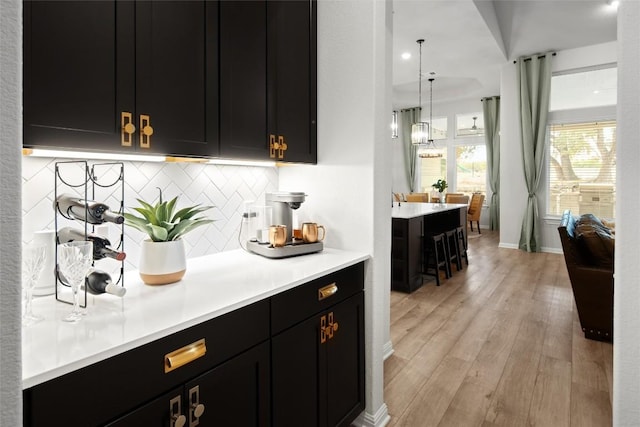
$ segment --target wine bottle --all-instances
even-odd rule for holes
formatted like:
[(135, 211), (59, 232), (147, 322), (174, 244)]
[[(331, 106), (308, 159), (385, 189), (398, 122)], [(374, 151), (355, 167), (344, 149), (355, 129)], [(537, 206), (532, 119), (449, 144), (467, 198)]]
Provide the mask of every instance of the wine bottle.
[(117, 213), (110, 211), (108, 206), (104, 203), (82, 199), (76, 196), (68, 194), (60, 194), (54, 203), (54, 210), (56, 207), (61, 215), (68, 219), (78, 219), (93, 224), (100, 224), (106, 221), (118, 224), (124, 223), (124, 217)]
[(88, 233), (85, 237), (85, 233), (81, 230), (70, 227), (64, 227), (58, 231), (58, 237), (59, 243), (64, 243), (74, 241), (89, 240), (93, 242), (93, 257), (95, 261), (107, 257), (120, 261), (124, 260), (126, 256), (125, 252), (116, 251), (110, 247), (111, 244), (109, 240), (94, 233)]
[(87, 275), (86, 280), (87, 291), (92, 294), (97, 295), (107, 293), (117, 296), (122, 297), (126, 294), (126, 288), (113, 283), (110, 275), (104, 271), (98, 270), (94, 270)]

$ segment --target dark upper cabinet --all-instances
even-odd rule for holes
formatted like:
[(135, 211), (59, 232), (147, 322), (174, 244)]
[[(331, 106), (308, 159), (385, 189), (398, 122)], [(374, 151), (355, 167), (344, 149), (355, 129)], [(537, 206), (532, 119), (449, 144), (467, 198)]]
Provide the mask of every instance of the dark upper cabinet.
[(24, 1), (24, 145), (28, 147), (57, 147), (94, 150), (185, 155), (217, 155), (218, 134), (218, 3), (214, 1), (93, 1), (89, 2), (39, 1)]
[(221, 2), (220, 11), (220, 156), (256, 159), (271, 158), (280, 161), (313, 163), (317, 162), (316, 151), (316, 1), (305, 0), (263, 1)]
[(255, 159), (268, 159), (267, 139), (266, 64), (267, 47), (266, 40), (266, 25), (267, 3), (263, 1), (221, 1), (220, 7), (220, 155), (225, 157)]
[[(270, 138), (274, 136), (278, 145), (271, 151), (271, 157), (290, 162), (317, 163), (316, 119), (316, 2), (308, 0), (280, 0), (268, 2), (267, 40), (268, 44), (268, 123)], [(282, 142), (286, 148), (282, 150)]]

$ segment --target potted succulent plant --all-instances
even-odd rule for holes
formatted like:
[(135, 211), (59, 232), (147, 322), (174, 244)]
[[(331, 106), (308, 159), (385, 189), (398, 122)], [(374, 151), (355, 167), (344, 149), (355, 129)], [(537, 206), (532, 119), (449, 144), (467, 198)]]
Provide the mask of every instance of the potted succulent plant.
[(137, 200), (141, 206), (132, 208), (142, 216), (124, 212), (125, 224), (144, 232), (150, 237), (142, 242), (138, 269), (144, 283), (152, 285), (169, 284), (181, 280), (186, 271), (186, 259), (184, 245), (181, 237), (196, 228), (214, 221), (198, 215), (214, 206), (195, 205), (176, 210), (178, 196), (169, 201), (163, 201), (162, 193), (160, 189), (159, 201), (153, 205), (137, 198)]

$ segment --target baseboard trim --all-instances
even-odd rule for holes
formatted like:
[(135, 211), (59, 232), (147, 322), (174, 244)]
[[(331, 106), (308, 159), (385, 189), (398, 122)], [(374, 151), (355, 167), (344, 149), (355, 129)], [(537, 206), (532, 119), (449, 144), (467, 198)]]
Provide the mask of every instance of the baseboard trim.
[(518, 244), (504, 243), (500, 242), (498, 246), (499, 248), (514, 249), (519, 249), (519, 245)]
[(562, 248), (548, 247), (543, 247), (541, 248), (542, 252), (548, 253), (559, 254), (563, 254), (563, 252)]
[(383, 349), (383, 360), (387, 360), (394, 352), (393, 346), (391, 341), (389, 340), (388, 342), (384, 344)]
[(382, 427), (386, 426), (389, 422), (391, 418), (389, 414), (387, 405), (383, 403), (374, 415), (364, 411), (353, 421), (352, 426), (359, 427)]

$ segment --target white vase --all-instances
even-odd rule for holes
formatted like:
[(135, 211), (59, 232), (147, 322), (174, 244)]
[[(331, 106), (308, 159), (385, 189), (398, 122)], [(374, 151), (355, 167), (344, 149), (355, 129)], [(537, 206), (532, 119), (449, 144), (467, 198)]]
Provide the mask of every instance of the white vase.
[(186, 256), (183, 241), (180, 239), (174, 241), (162, 242), (154, 242), (149, 239), (142, 241), (139, 265), (139, 274), (145, 284), (152, 285), (160, 285), (173, 283), (181, 280), (186, 271)]

